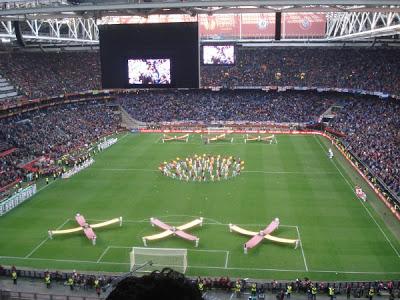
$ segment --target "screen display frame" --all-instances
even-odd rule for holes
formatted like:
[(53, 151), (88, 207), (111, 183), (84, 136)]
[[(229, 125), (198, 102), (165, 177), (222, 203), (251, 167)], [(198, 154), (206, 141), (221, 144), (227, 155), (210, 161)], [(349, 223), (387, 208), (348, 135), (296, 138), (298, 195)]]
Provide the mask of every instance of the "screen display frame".
[[(236, 64), (236, 44), (232, 43), (207, 43), (201, 45), (201, 54), (200, 52), (201, 58), (201, 65), (204, 66), (235, 66)], [(204, 55), (204, 47), (210, 47), (227, 46), (232, 46), (234, 51), (233, 56), (233, 63), (231, 64), (223, 63), (225, 64), (206, 63), (205, 64)]]
[[(158, 89), (165, 88), (199, 88), (200, 84), (200, 52), (198, 30), (198, 22), (178, 22), (180, 23), (118, 24), (103, 25), (99, 26), (100, 54), (101, 69), (102, 89), (132, 89), (143, 88), (147, 89), (152, 88)], [(161, 58), (170, 59), (170, 64), (171, 84), (129, 84), (128, 69), (128, 59), (150, 59), (153, 58)]]

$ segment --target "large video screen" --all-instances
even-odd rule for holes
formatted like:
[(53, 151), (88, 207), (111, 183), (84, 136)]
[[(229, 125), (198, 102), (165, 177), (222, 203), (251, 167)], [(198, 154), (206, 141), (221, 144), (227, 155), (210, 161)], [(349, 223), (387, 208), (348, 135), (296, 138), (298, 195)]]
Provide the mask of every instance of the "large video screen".
[(113, 88), (199, 88), (199, 55), (198, 24), (191, 22), (186, 23), (148, 24), (130, 24), (104, 25), (100, 26), (100, 50), (102, 77), (102, 87), (106, 89)]
[(232, 65), (235, 63), (234, 46), (235, 45), (204, 45), (203, 48), (203, 64), (208, 65)]
[(128, 59), (128, 80), (129, 84), (151, 85), (154, 84), (171, 84), (171, 64), (170, 59)]

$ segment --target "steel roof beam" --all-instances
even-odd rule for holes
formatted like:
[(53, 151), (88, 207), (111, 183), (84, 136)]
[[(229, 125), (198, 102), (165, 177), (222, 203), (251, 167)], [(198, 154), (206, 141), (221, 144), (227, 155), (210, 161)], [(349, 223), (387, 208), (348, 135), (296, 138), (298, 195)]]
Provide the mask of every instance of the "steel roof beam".
[(116, 4), (94, 4), (90, 5), (85, 3), (78, 5), (51, 5), (47, 6), (39, 3), (40, 6), (25, 8), (12, 8), (0, 10), (0, 16), (28, 15), (29, 14), (53, 14), (65, 12), (73, 12), (110, 11), (122, 11), (130, 9), (142, 10), (151, 9), (163, 9), (200, 8), (221, 7), (225, 8), (230, 7), (240, 7), (247, 8), (252, 7), (256, 8), (268, 6), (275, 7), (279, 10), (279, 7), (283, 7), (282, 11), (285, 11), (285, 6), (294, 6), (298, 8), (304, 8), (304, 12), (316, 8), (311, 8), (306, 6), (315, 6), (323, 11), (326, 6), (331, 9), (336, 8), (342, 10), (350, 9), (355, 6), (365, 6), (357, 8), (358, 10), (369, 11), (369, 9), (377, 9), (376, 6), (399, 6), (399, 0), (377, 0), (372, 2), (367, 0), (304, 0), (300, 1), (296, 0), (251, 0), (247, 1), (243, 0), (233, 1), (197, 1), (187, 1), (183, 2), (179, 1), (167, 2), (122, 3)]

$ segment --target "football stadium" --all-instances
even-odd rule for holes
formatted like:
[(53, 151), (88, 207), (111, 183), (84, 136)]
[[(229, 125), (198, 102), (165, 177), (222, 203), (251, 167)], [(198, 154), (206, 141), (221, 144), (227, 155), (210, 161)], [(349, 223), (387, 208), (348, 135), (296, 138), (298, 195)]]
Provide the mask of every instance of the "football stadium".
[(151, 0), (145, 1), (73, 0), (0, 0), (0, 299), (143, 299), (304, 299), (400, 298), (400, 3), (396, 0), (241, 1)]

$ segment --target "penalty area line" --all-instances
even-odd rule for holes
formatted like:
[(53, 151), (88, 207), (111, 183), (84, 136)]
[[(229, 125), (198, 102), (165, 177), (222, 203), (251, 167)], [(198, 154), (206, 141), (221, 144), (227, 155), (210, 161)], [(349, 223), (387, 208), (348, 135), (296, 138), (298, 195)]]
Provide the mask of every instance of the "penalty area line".
[[(370, 217), (376, 225), (381, 232), (384, 237), (394, 251), (398, 257), (399, 258), (400, 258), (400, 254), (398, 251), (394, 246), (382, 228), (373, 216), (372, 214), (365, 204), (360, 198), (359, 201), (367, 212)], [(353, 186), (345, 176), (339, 168), (336, 162), (332, 159), (331, 161), (341, 176), (347, 184), (351, 190), (353, 194), (357, 194), (356, 193)], [(319, 139), (314, 135), (314, 137), (317, 141), (325, 153), (326, 150), (325, 148)]]
[(108, 251), (110, 249), (109, 245), (103, 252), (100, 256), (96, 262), (99, 263)]
[(303, 260), (305, 267), (305, 268), (307, 272), (309, 271), (306, 259), (304, 252), (303, 245), (302, 247), (302, 242), (299, 229), (297, 225), (296, 227), (297, 233), (300, 245), (300, 247), (302, 254)]
[[(48, 237), (45, 239), (34, 248), (30, 253), (25, 256), (25, 258), (30, 258), (41, 246), (49, 240), (49, 237)], [(60, 229), (71, 220), (69, 219), (66, 220), (66, 221), (56, 228), (56, 230), (59, 230)]]
[(226, 251), (225, 265), (225, 269), (229, 268), (228, 267), (228, 263), (229, 259), (230, 251)]

